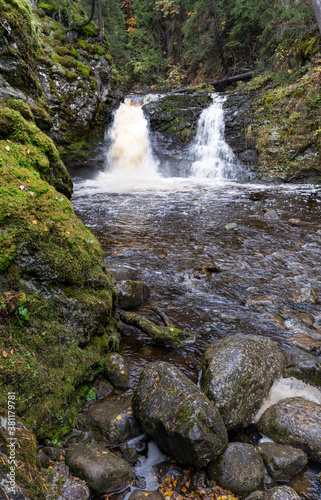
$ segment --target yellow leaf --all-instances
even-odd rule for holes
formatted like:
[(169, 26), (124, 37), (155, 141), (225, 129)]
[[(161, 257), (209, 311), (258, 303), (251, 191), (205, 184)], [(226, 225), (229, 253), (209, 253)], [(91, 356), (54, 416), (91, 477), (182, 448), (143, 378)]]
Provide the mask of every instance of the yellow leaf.
[(32, 224), (36, 225), (37, 223), (37, 221), (36, 220), (32, 220)]
[(27, 149), (27, 153), (29, 156), (30, 151), (31, 150)]
[(116, 420), (120, 420), (122, 418), (121, 415), (118, 415), (116, 418)]
[(120, 374), (124, 374), (125, 372), (126, 371), (122, 370), (121, 369)]
[(10, 147), (8, 146), (7, 145), (5, 149), (8, 151), (10, 151)]
[(44, 227), (44, 231), (46, 231), (47, 233), (48, 229), (47, 227), (46, 227)]
[(160, 377), (158, 375), (155, 380), (158, 381), (160, 380)]

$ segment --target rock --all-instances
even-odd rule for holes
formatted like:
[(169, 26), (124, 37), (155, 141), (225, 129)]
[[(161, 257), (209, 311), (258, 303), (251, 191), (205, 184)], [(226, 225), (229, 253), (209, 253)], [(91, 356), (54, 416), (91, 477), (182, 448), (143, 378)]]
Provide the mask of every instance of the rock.
[(90, 488), (101, 493), (109, 493), (124, 488), (133, 480), (133, 473), (131, 468), (127, 462), (107, 450), (105, 446), (101, 444), (76, 444), (68, 448), (66, 455), (66, 462), (74, 474), (87, 482)]
[(129, 380), (129, 369), (125, 358), (118, 353), (111, 353), (107, 355), (105, 360), (104, 367), (105, 374), (113, 385), (115, 387), (121, 389), (127, 388)]
[(108, 444), (119, 444), (138, 436), (142, 433), (140, 426), (133, 414), (131, 407), (131, 396), (120, 398), (116, 396), (113, 396), (101, 402), (96, 402), (90, 405), (87, 415), (87, 424), (100, 433), (106, 440)]
[(124, 460), (126, 460), (129, 464), (133, 466), (137, 462), (138, 458), (138, 454), (135, 448), (126, 446), (123, 450), (122, 453)]
[(150, 296), (150, 290), (148, 286), (144, 282), (140, 281), (121, 281), (116, 284), (118, 292), (118, 307), (125, 310), (129, 310), (139, 306)]
[(238, 225), (235, 223), (229, 223), (227, 224), (223, 227), (227, 230), (233, 230), (238, 228)]
[(276, 221), (280, 218), (279, 217), (276, 211), (271, 209), (271, 210), (266, 211), (264, 215), (263, 214), (263, 219), (267, 221)]
[(160, 493), (155, 491), (149, 491), (137, 489), (133, 491), (129, 497), (129, 500), (164, 500), (164, 496)]
[(50, 461), (48, 455), (44, 453), (44, 452), (40, 450), (37, 454), (37, 466), (41, 469), (46, 469), (49, 467), (50, 463)]
[(259, 453), (254, 446), (243, 443), (234, 442), (229, 444), (222, 456), (218, 460), (211, 463), (208, 468), (208, 476), (222, 487), (232, 491), (232, 492), (245, 497), (254, 491), (259, 489), (263, 485), (264, 473), (264, 466), (263, 461)]
[(98, 386), (97, 394), (96, 396), (98, 400), (104, 398), (113, 392), (113, 388), (111, 384), (107, 382), (101, 381)]
[(268, 442), (265, 442), (258, 445), (257, 448), (261, 455), (270, 476), (276, 481), (289, 481), (305, 467), (308, 461), (306, 453), (301, 450), (285, 445)]
[(302, 288), (300, 289), (295, 291), (293, 297), (293, 301), (296, 303), (301, 304), (299, 303), (317, 304), (318, 300), (318, 298), (316, 292), (311, 288)]
[(196, 471), (191, 475), (190, 485), (190, 489), (194, 491), (202, 489), (204, 489), (204, 488), (206, 481), (206, 475), (204, 471), (198, 471), (200, 470)]
[(269, 307), (274, 307), (277, 305), (276, 304), (271, 298), (264, 296), (252, 296), (251, 298), (247, 300), (247, 305), (256, 308), (264, 306)]
[(258, 410), (268, 393), (273, 381), (283, 375), (284, 361), (283, 355), (274, 342), (267, 338), (251, 335), (238, 334), (217, 341), (210, 345), (205, 353), (202, 364), (201, 388), (219, 410), (225, 424), (228, 429), (247, 427), (251, 422), (252, 418)]
[(57, 447), (51, 446), (46, 446), (42, 448), (42, 451), (53, 461), (58, 461), (61, 454), (61, 450)]
[(83, 481), (76, 480), (69, 475), (65, 466), (65, 469), (58, 472), (53, 472), (53, 475), (49, 476), (50, 490), (50, 498), (55, 498), (58, 500), (88, 500), (90, 497), (90, 493), (89, 489)]
[(246, 496), (246, 500), (264, 500), (265, 496), (265, 493), (262, 491), (258, 490), (252, 493), (247, 497)]
[(132, 404), (135, 415), (141, 423), (143, 430), (154, 438), (161, 448), (165, 450), (176, 459), (181, 462), (194, 465), (198, 467), (202, 467), (215, 458), (224, 450), (227, 444), (227, 433), (219, 412), (197, 386), (192, 382), (177, 368), (167, 363), (161, 361), (147, 364), (141, 372), (138, 385), (134, 392)]
[(294, 347), (295, 348), (289, 348), (283, 349), (286, 365), (285, 377), (294, 377), (303, 381), (309, 384), (317, 387), (321, 389), (321, 360), (315, 356), (298, 348)]
[(261, 417), (258, 423), (258, 430), (276, 442), (289, 445), (302, 450), (306, 453), (310, 459), (321, 462), (321, 405), (313, 402), (302, 397), (285, 398), (267, 409)]
[(291, 488), (287, 486), (280, 486), (273, 488), (265, 493), (264, 500), (300, 500), (300, 498), (298, 494)]
[(296, 218), (291, 218), (286, 222), (292, 226), (293, 226), (297, 227), (302, 226), (302, 221), (300, 219)]

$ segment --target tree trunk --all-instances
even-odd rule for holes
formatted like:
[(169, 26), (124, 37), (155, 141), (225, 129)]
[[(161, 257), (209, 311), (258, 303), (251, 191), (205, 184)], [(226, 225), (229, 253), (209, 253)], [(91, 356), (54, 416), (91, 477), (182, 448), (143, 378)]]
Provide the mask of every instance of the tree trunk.
[(318, 26), (320, 32), (321, 34), (321, 0), (311, 0), (313, 9), (314, 11)]
[(219, 27), (217, 12), (215, 0), (212, 0), (214, 16), (216, 32), (216, 36), (219, 48), (219, 51), (222, 63), (225, 73), (227, 73), (228, 69), (226, 64), (224, 55), (223, 42), (221, 34), (221, 31)]

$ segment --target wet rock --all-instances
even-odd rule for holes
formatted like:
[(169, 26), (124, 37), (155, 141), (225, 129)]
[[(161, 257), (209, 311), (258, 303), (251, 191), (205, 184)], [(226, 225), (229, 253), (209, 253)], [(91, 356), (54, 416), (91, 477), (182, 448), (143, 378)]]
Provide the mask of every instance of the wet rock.
[(50, 463), (50, 461), (48, 455), (44, 453), (44, 452), (40, 450), (37, 454), (37, 467), (39, 467), (41, 469), (46, 469), (49, 467)]
[(227, 230), (234, 230), (238, 228), (238, 225), (235, 223), (229, 223), (227, 224), (223, 227)]
[(141, 372), (137, 388), (134, 392), (132, 404), (135, 415), (141, 423), (143, 430), (154, 438), (158, 445), (179, 461), (197, 466), (202, 467), (215, 458), (224, 450), (227, 444), (227, 432), (219, 412), (197, 386), (192, 382), (177, 368), (165, 362), (148, 363)]
[(265, 493), (264, 500), (299, 500), (300, 498), (298, 494), (291, 487), (287, 486), (280, 486), (273, 488)]
[(164, 496), (159, 492), (153, 491), (149, 491), (137, 489), (133, 491), (129, 497), (129, 500), (164, 500)]
[(103, 444), (76, 444), (67, 449), (66, 462), (74, 474), (87, 482), (90, 488), (101, 493), (107, 493), (118, 490), (123, 488), (133, 480), (133, 473), (131, 468), (127, 462), (107, 450)]
[(125, 310), (129, 310), (139, 306), (150, 296), (150, 290), (148, 286), (144, 282), (140, 281), (121, 281), (116, 284), (118, 292), (118, 307)]
[(220, 486), (245, 497), (254, 491), (259, 489), (263, 485), (264, 473), (264, 466), (263, 461), (259, 453), (254, 446), (242, 443), (233, 442), (229, 444), (222, 456), (218, 460), (211, 463), (208, 468), (208, 473), (209, 477), (220, 485)]
[(262, 306), (273, 307), (276, 305), (274, 301), (268, 297), (262, 296), (252, 296), (251, 298), (247, 300), (247, 305), (252, 307), (257, 308)]
[(127, 440), (139, 436), (142, 432), (139, 424), (133, 414), (131, 407), (131, 396), (120, 398), (113, 396), (101, 402), (94, 403), (90, 405), (87, 415), (87, 424), (94, 429), (105, 438), (108, 444), (118, 444), (123, 443)]
[(279, 217), (276, 211), (271, 209), (271, 210), (266, 211), (264, 215), (263, 214), (263, 219), (267, 221), (276, 221), (280, 218)]
[(61, 450), (59, 448), (52, 446), (46, 446), (42, 448), (42, 451), (53, 461), (58, 461), (61, 454)]
[(268, 472), (275, 481), (289, 481), (305, 467), (308, 461), (306, 453), (301, 450), (285, 445), (268, 442), (265, 442), (258, 445), (257, 448), (261, 455)]
[(264, 500), (265, 496), (265, 493), (262, 491), (258, 490), (252, 493), (247, 497), (246, 496), (246, 500)]
[(101, 399), (105, 398), (107, 396), (111, 393), (113, 392), (113, 388), (111, 384), (103, 381), (99, 383), (96, 397), (97, 397), (98, 400)]
[(129, 464), (133, 466), (137, 462), (138, 458), (138, 454), (135, 448), (126, 446), (122, 452), (123, 457)]
[(288, 223), (292, 226), (293, 226), (297, 227), (302, 226), (302, 221), (300, 219), (296, 218), (290, 218), (288, 221)]
[(298, 304), (302, 303), (315, 304), (318, 302), (318, 298), (316, 292), (311, 288), (302, 288), (300, 289), (295, 291), (293, 297), (293, 301)]
[(313, 402), (302, 397), (285, 398), (267, 409), (261, 417), (258, 423), (258, 430), (278, 443), (287, 444), (304, 451), (310, 459), (321, 462), (321, 405)]
[(173, 479), (174, 481), (175, 477), (179, 477), (183, 476), (183, 472), (184, 472), (183, 468), (176, 463), (173, 463), (173, 461), (167, 460), (165, 461), (160, 463), (156, 465), (154, 469), (156, 475), (159, 482), (162, 482), (165, 478), (170, 477), (172, 481)]
[(128, 386), (129, 378), (129, 369), (125, 358), (118, 353), (111, 353), (106, 356), (104, 366), (104, 370), (105, 374), (113, 385), (115, 387), (120, 389), (124, 389)]
[(247, 427), (251, 422), (252, 418), (260, 407), (274, 381), (282, 375), (284, 367), (284, 359), (283, 355), (274, 342), (267, 338), (251, 335), (238, 334), (217, 341), (210, 345), (205, 353), (202, 364), (201, 388), (219, 410), (225, 424), (228, 429)]
[(89, 489), (86, 484), (82, 481), (76, 480), (68, 474), (67, 467), (66, 467), (58, 472), (53, 473), (50, 477), (49, 481), (50, 487), (50, 497), (59, 500), (88, 500), (90, 497), (90, 493)]
[(321, 360), (315, 356), (298, 348), (294, 347), (295, 348), (289, 348), (283, 349), (286, 365), (285, 377), (294, 377), (303, 381), (311, 385), (321, 388)]
[(196, 471), (191, 475), (190, 486), (191, 490), (195, 491), (204, 488), (206, 481), (206, 475), (204, 471)]

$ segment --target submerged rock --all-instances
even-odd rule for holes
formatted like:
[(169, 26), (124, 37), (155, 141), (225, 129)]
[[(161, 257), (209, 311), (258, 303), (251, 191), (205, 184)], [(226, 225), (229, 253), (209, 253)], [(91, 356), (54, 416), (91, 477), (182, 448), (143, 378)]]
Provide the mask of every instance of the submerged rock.
[(321, 462), (321, 405), (313, 402), (302, 397), (285, 398), (267, 409), (261, 417), (258, 423), (259, 431), (277, 442), (289, 445), (302, 450), (307, 454), (310, 459)]
[(68, 448), (66, 455), (66, 463), (74, 474), (87, 482), (90, 488), (101, 493), (109, 493), (123, 488), (133, 480), (133, 471), (127, 462), (107, 450), (105, 446), (101, 444), (76, 444)]
[(228, 429), (243, 428), (248, 426), (261, 405), (275, 379), (282, 375), (284, 366), (284, 358), (282, 353), (274, 342), (267, 338), (251, 335), (238, 334), (217, 341), (211, 344), (204, 354), (202, 366), (201, 388), (219, 410)]
[(109, 353), (106, 358), (104, 365), (105, 373), (108, 378), (115, 388), (124, 389), (128, 386), (129, 378), (129, 368), (127, 363), (124, 357), (118, 353)]
[(318, 298), (316, 292), (311, 288), (302, 288), (300, 289), (295, 291), (293, 297), (293, 301), (298, 304), (302, 303), (315, 304), (318, 302)]
[(280, 486), (273, 488), (265, 493), (264, 500), (299, 500), (300, 498), (298, 494), (291, 487), (287, 486)]
[(131, 396), (120, 398), (114, 396), (103, 401), (91, 404), (87, 414), (87, 424), (94, 429), (105, 438), (108, 444), (118, 444), (123, 443), (127, 440), (139, 436), (142, 432), (140, 426), (133, 414), (131, 407)]
[(141, 281), (133, 281), (129, 280), (127, 281), (122, 281), (117, 283), (118, 297), (118, 307), (125, 310), (129, 310), (139, 306), (150, 296), (150, 290), (147, 284)]
[(258, 445), (257, 448), (261, 455), (268, 472), (275, 481), (289, 481), (305, 467), (308, 461), (306, 453), (299, 449), (294, 448), (290, 446), (267, 442), (265, 442)]
[(229, 223), (227, 224), (223, 227), (227, 230), (233, 230), (238, 228), (238, 227), (237, 223)]
[(221, 454), (227, 444), (227, 432), (219, 412), (195, 384), (188, 379), (179, 369), (165, 362), (154, 362), (145, 366), (141, 373), (138, 384), (133, 397), (132, 404), (135, 415), (141, 423), (143, 430), (152, 436), (159, 445), (163, 449), (179, 461), (184, 463), (202, 467)]
[(244, 497), (263, 486), (264, 472), (264, 466), (263, 461), (259, 453), (254, 446), (243, 443), (234, 442), (229, 444), (227, 448), (219, 459), (211, 463), (208, 468), (208, 476), (222, 487), (231, 490), (231, 491)]

